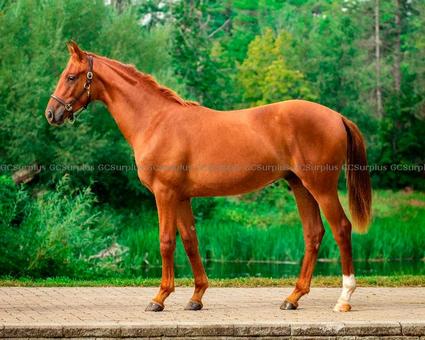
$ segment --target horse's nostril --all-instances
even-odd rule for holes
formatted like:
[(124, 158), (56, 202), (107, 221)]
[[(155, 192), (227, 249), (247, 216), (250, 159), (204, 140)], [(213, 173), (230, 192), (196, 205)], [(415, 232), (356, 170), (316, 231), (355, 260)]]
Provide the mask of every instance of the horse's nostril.
[(47, 118), (50, 122), (53, 118), (53, 114), (52, 110), (49, 109), (47, 112)]

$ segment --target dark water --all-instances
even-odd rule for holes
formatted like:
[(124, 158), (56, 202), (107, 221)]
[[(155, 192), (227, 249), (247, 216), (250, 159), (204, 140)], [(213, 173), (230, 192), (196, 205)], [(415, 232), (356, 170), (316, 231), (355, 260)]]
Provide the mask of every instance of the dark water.
[[(231, 262), (206, 262), (205, 267), (208, 277), (213, 278), (259, 277), (279, 278), (286, 277), (293, 277), (299, 274), (301, 263), (261, 263)], [(360, 261), (354, 263), (355, 267), (356, 275), (363, 276), (367, 276), (382, 275), (386, 276), (407, 275), (425, 275), (425, 261), (402, 261), (370, 262)], [(341, 271), (339, 262), (318, 262), (315, 271), (315, 275), (341, 275)], [(161, 277), (161, 268), (154, 267), (144, 269), (143, 273), (138, 274), (144, 277)], [(185, 266), (176, 266), (175, 271), (177, 277), (191, 277), (192, 273), (189, 265)]]

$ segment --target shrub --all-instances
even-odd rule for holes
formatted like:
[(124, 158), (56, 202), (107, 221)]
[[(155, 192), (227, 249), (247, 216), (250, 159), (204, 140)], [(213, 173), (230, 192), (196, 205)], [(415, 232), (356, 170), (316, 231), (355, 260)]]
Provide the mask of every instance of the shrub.
[(66, 175), (58, 184), (56, 190), (38, 192), (34, 198), (30, 197), (29, 193), (18, 187), (7, 177), (2, 176), (0, 182), (0, 193), (3, 197), (0, 207), (1, 248), (0, 259), (0, 274), (19, 275), (28, 275), (39, 277), (62, 275), (74, 276), (89, 272), (94, 272), (98, 269), (87, 262), (89, 257), (110, 244), (114, 228), (109, 217), (101, 214), (94, 204), (96, 199), (89, 189), (79, 190), (73, 190), (69, 185), (69, 179)]

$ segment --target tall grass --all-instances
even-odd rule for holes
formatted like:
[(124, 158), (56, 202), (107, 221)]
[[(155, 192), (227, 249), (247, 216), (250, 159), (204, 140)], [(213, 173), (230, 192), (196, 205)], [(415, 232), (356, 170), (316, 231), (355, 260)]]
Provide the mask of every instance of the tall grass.
[[(110, 277), (132, 277), (142, 275), (144, 270), (150, 270), (148, 275), (159, 275), (161, 262), (159, 248), (157, 212), (149, 205), (142, 206), (140, 211), (117, 210), (96, 202), (95, 196), (88, 190), (73, 190), (68, 184), (69, 180), (65, 177), (55, 189), (31, 192), (15, 186), (11, 180), (5, 177), (0, 178), (0, 275), (43, 277), (66, 276), (79, 278)], [(282, 262), (287, 260), (296, 265), (297, 271), (304, 252), (304, 243), (301, 225), (293, 196), (282, 183), (267, 188), (263, 191), (238, 197), (193, 200), (201, 257), (210, 263), (233, 261), (235, 270), (242, 266), (236, 262), (252, 261)], [(425, 194), (384, 191), (376, 191), (374, 195), (373, 220), (369, 233), (364, 235), (353, 234), (353, 254), (355, 260), (367, 261), (412, 260), (418, 261), (425, 259)], [(335, 261), (339, 260), (339, 252), (328, 225), (318, 258)], [(188, 261), (179, 237), (175, 260), (180, 272), (189, 275)], [(232, 276), (227, 266), (217, 276)], [(346, 193), (341, 193), (343, 205), (347, 205)]]
[[(285, 261), (300, 262), (304, 253), (304, 245), (301, 222), (298, 217), (294, 198), (279, 184), (262, 192), (236, 198), (217, 198), (216, 204), (208, 214), (209, 218), (198, 218), (197, 228), (201, 255), (206, 260), (211, 259), (217, 261)], [(362, 235), (353, 233), (353, 259), (362, 261), (419, 260), (425, 259), (425, 194), (384, 191), (374, 192), (373, 220), (369, 233)], [(130, 250), (126, 259), (134, 269), (147, 264), (160, 265), (157, 219), (153, 212), (142, 214), (140, 226), (128, 228), (123, 234), (122, 242), (128, 245)], [(326, 231), (319, 253), (319, 258), (338, 261), (339, 251), (328, 225), (324, 218)], [(188, 263), (183, 248), (178, 241), (176, 256), (176, 264)], [(343, 205), (347, 207), (347, 194), (340, 193)]]

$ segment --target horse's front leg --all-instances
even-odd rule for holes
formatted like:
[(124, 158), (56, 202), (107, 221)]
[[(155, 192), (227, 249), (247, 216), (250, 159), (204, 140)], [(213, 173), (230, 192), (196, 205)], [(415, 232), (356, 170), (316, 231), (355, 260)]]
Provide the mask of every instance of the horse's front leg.
[(178, 200), (176, 196), (172, 191), (163, 190), (160, 192), (155, 194), (155, 198), (157, 206), (159, 221), (160, 252), (162, 259), (162, 278), (159, 292), (154, 298), (151, 303), (147, 306), (146, 311), (154, 311), (156, 312), (164, 310), (164, 301), (174, 290), (174, 253), (176, 246), (176, 240), (177, 212)]
[(186, 252), (191, 264), (195, 280), (195, 289), (192, 297), (185, 308), (187, 310), (199, 310), (203, 308), (202, 299), (204, 293), (208, 287), (208, 280), (202, 262), (198, 246), (198, 242), (193, 215), (191, 207), (190, 200), (185, 200), (180, 202), (178, 213), (178, 222), (177, 226)]

